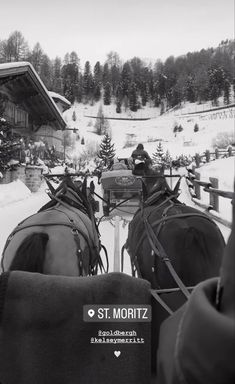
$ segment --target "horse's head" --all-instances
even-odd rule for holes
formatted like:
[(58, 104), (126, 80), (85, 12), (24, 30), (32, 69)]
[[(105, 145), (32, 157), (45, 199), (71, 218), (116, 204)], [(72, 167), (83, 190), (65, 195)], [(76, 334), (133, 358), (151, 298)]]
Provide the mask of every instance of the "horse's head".
[[(179, 179), (173, 189), (170, 187), (167, 181), (165, 176), (161, 174), (156, 174), (158, 175), (153, 175), (148, 177), (144, 183), (143, 188), (143, 192), (145, 205), (152, 205), (165, 199), (169, 197), (176, 200), (179, 195), (179, 190), (181, 178), (180, 176)], [(151, 182), (148, 182), (148, 178), (150, 178)]]
[(46, 180), (49, 190), (48, 196), (52, 199), (49, 203), (42, 207), (40, 211), (48, 208), (60, 202), (62, 204), (67, 204), (82, 211), (90, 216), (97, 210), (97, 205), (95, 200), (93, 196), (95, 187), (92, 180), (89, 187), (87, 185), (87, 177), (85, 174), (83, 181), (78, 179), (73, 180), (71, 175), (65, 173), (61, 182), (56, 189), (52, 186), (51, 182), (47, 179)]

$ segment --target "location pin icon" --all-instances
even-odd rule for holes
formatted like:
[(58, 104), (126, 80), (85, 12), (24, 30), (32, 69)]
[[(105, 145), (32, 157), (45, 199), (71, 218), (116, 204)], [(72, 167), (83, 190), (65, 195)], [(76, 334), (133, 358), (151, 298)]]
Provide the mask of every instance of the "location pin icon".
[(94, 316), (95, 312), (93, 309), (89, 309), (88, 312), (89, 317), (92, 318)]

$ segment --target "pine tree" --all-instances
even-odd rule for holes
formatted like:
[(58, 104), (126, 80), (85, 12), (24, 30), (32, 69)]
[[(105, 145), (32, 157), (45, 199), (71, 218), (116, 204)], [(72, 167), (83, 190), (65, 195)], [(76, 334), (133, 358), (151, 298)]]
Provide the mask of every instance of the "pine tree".
[(230, 83), (228, 79), (226, 78), (224, 81), (223, 87), (224, 97), (224, 104), (227, 104), (227, 106), (230, 102)]
[(143, 83), (141, 87), (141, 98), (142, 106), (146, 106), (146, 104), (149, 98), (148, 95), (148, 87), (146, 83)]
[(127, 62), (126, 62), (123, 67), (121, 75), (122, 87), (123, 92), (123, 96), (129, 96), (128, 91), (129, 91), (132, 79), (132, 74), (130, 64)]
[(130, 87), (129, 96), (130, 110), (134, 112), (136, 112), (138, 108), (138, 101), (137, 97), (136, 84), (133, 82), (132, 82)]
[(122, 96), (122, 91), (121, 84), (118, 84), (117, 88), (116, 89), (116, 113), (121, 113)]
[(94, 126), (95, 130), (95, 132), (99, 135), (105, 134), (108, 133), (109, 128), (109, 124), (107, 118), (106, 120), (103, 113), (102, 104), (99, 108), (96, 121)]
[[(78, 81), (79, 77), (78, 66), (76, 63), (68, 63), (63, 66), (61, 70), (61, 74), (63, 82), (63, 91), (64, 95), (69, 101), (73, 103), (74, 102), (76, 97), (77, 97)], [(69, 58), (69, 53), (68, 55), (68, 60)]]
[(105, 166), (109, 166), (111, 162), (111, 161), (114, 157), (116, 152), (114, 148), (114, 144), (111, 143), (111, 139), (108, 134), (105, 134), (105, 135), (100, 145), (100, 149), (98, 155), (99, 158), (103, 160)]
[(157, 145), (156, 152), (153, 153), (152, 156), (153, 165), (157, 166), (161, 170), (164, 164), (164, 152), (161, 141), (159, 144)]
[(119, 68), (115, 65), (114, 64), (111, 68), (111, 79), (112, 89), (113, 93), (114, 93), (120, 81), (120, 72)]
[(101, 96), (101, 91), (100, 86), (98, 83), (95, 87), (94, 92), (94, 99), (96, 102), (100, 100)]
[(225, 73), (223, 68), (215, 65), (208, 69), (209, 80), (209, 91), (210, 99), (215, 106), (218, 105), (218, 99), (222, 92), (225, 78)]
[(85, 66), (83, 78), (83, 93), (85, 98), (85, 102), (87, 102), (91, 95), (92, 81), (92, 76), (90, 66), (90, 62), (88, 61), (86, 61)]
[(104, 88), (107, 82), (111, 82), (111, 77), (110, 70), (108, 64), (109, 63), (105, 63), (103, 69), (103, 73), (102, 80)]
[(101, 86), (102, 84), (102, 69), (101, 65), (99, 61), (97, 61), (94, 67), (94, 79), (95, 85), (97, 85)]
[(186, 99), (190, 102), (195, 102), (195, 84), (194, 79), (192, 75), (189, 75), (186, 82)]
[(110, 105), (111, 103), (111, 85), (108, 81), (105, 85), (104, 90), (104, 105)]
[(172, 158), (168, 149), (167, 149), (166, 153), (163, 155), (162, 159), (163, 165), (165, 169), (169, 169), (172, 163)]

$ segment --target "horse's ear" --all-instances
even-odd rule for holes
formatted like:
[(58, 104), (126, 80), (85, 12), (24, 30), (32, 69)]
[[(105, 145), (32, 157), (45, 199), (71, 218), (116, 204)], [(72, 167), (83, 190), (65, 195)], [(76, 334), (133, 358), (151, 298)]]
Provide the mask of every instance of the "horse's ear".
[(45, 177), (45, 179), (51, 193), (54, 195), (56, 190), (52, 185), (50, 181)]
[(90, 193), (93, 194), (94, 194), (95, 190), (95, 185), (93, 179), (90, 183)]
[(175, 195), (179, 193), (179, 190), (182, 176), (180, 176), (173, 190), (173, 194), (175, 194)]
[(87, 197), (87, 176), (85, 176), (83, 181), (81, 191), (83, 195)]

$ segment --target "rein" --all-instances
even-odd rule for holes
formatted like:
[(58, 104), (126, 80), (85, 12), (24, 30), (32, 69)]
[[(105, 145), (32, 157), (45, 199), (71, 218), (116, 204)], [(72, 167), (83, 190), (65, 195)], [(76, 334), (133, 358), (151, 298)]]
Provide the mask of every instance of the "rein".
[[(97, 261), (98, 266), (99, 265), (101, 273), (102, 271), (106, 272), (101, 258), (99, 254), (99, 251), (93, 242), (88, 239), (90, 238), (86, 236), (79, 228), (75, 227), (75, 231), (73, 232), (72, 232), (75, 238), (75, 242), (78, 244), (78, 231), (84, 237), (87, 243), (91, 253)], [(48, 194), (50, 198), (55, 200), (63, 206), (68, 209), (71, 209), (70, 205), (65, 202), (57, 197), (49, 193)], [(90, 218), (94, 233), (98, 232), (94, 222), (95, 221)], [(101, 247), (104, 249), (107, 263), (107, 267), (108, 269), (107, 252), (104, 246)], [(61, 211), (59, 212), (61, 212), (65, 214), (68, 218), (71, 223), (71, 220), (65, 212)], [(97, 273), (97, 269), (96, 268), (95, 272), (90, 273), (93, 275)], [(79, 257), (81, 257), (81, 252), (79, 252)], [(59, 211), (57, 208), (54, 209), (56, 209)]]
[[(172, 203), (163, 211), (162, 217), (151, 224), (149, 223), (148, 218), (144, 213), (143, 207), (141, 207), (141, 212), (144, 225), (145, 229), (145, 233), (143, 233), (136, 246), (134, 254), (136, 255), (137, 251), (145, 236), (147, 235), (148, 240), (152, 248), (152, 253), (160, 258), (164, 262), (170, 273), (172, 277), (175, 281), (177, 285), (188, 300), (190, 295), (189, 291), (180, 278), (173, 267), (169, 258), (166, 252), (158, 238), (162, 225), (162, 224), (171, 219), (195, 216), (202, 217), (210, 221), (212, 220), (208, 217), (199, 213), (183, 213), (166, 216), (167, 211), (173, 206), (172, 199), (176, 197), (175, 195), (169, 197), (157, 207), (157, 210), (166, 203), (168, 202)], [(134, 269), (134, 265), (137, 271), (140, 269), (138, 264), (137, 255), (131, 262), (132, 268), (132, 272), (135, 273)], [(150, 200), (152, 202), (157, 198), (163, 193), (155, 193), (154, 199)], [(155, 294), (154, 297), (163, 305), (162, 300), (159, 296)], [(156, 234), (153, 229), (155, 226), (159, 226)], [(170, 314), (169, 309), (165, 308)], [(154, 273), (154, 266), (152, 269)]]

